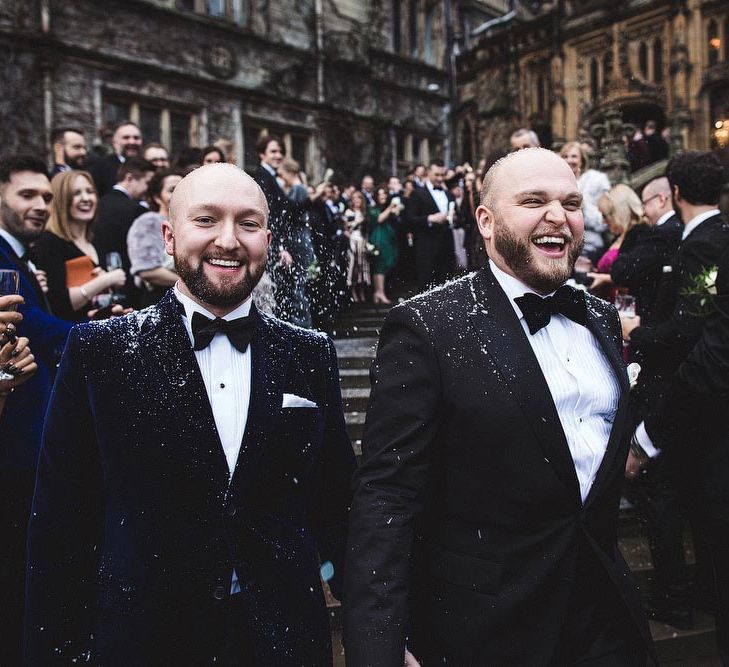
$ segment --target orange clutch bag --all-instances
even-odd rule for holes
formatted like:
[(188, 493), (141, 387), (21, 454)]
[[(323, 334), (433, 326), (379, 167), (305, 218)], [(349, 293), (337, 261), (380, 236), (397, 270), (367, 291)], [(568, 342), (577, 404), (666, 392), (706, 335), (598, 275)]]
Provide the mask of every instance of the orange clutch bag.
[(80, 286), (88, 282), (94, 278), (93, 271), (95, 266), (92, 260), (88, 256), (84, 255), (73, 259), (65, 261), (66, 275), (66, 285), (68, 288)]

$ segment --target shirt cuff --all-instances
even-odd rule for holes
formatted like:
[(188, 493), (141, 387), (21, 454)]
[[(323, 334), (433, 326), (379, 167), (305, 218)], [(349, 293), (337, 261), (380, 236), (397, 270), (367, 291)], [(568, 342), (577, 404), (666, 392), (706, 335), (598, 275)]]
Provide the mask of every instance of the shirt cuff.
[(646, 454), (649, 458), (653, 459), (660, 455), (661, 451), (655, 447), (645, 427), (645, 422), (641, 422), (635, 432), (635, 438)]

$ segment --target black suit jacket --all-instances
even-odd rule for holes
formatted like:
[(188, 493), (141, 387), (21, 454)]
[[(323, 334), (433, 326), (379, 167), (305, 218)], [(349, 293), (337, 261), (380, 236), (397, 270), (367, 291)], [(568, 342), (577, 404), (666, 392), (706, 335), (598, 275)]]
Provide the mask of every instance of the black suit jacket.
[[(30, 665), (63, 664), (89, 650), (95, 664), (208, 664), (223, 657), (232, 568), (238, 573), (244, 617), (237, 622), (249, 630), (258, 665), (327, 665), (331, 660), (328, 618), (319, 576), (319, 559), (332, 561), (336, 577), (341, 574), (350, 478), (355, 462), (345, 428), (334, 348), (328, 338), (259, 314), (252, 345), (252, 393), (244, 439), (231, 481), (204, 384), (172, 291), (159, 304), (122, 318), (74, 327), (69, 338), (47, 416), (29, 534), (26, 634), (26, 661)], [(311, 400), (318, 407), (282, 408), (284, 392)]]
[(101, 157), (97, 156), (90, 156), (87, 163), (86, 167), (93, 177), (97, 190), (98, 196), (101, 197), (112, 191), (113, 187), (117, 182), (117, 177), (120, 166), (123, 164), (115, 153)]
[(630, 230), (623, 241), (618, 255), (611, 267), (610, 274), (615, 285), (627, 288), (636, 299), (636, 308), (643, 325), (652, 325), (655, 321), (655, 309), (660, 285), (664, 277), (663, 267), (670, 264), (678, 249), (683, 231), (683, 225), (675, 214), (660, 226), (638, 225)]
[(117, 189), (113, 189), (99, 200), (99, 211), (95, 229), (94, 244), (98, 251), (100, 264), (105, 267), (107, 253), (114, 251), (121, 255), (123, 268), (127, 273), (127, 281), (124, 290), (130, 301), (129, 305), (136, 305), (135, 299), (137, 292), (134, 284), (134, 280), (130, 273), (130, 262), (127, 245), (127, 237), (129, 229), (136, 218), (150, 210), (136, 201)]
[[(439, 209), (428, 188), (424, 187), (415, 189), (409, 198), (406, 210), (406, 222), (415, 235), (415, 252), (419, 267), (419, 273), (424, 267), (435, 267), (439, 274), (444, 275), (451, 271), (454, 260), (454, 245), (452, 232), (448, 224), (428, 224), (427, 217), (431, 214), (438, 213)], [(453, 196), (448, 190), (444, 190), (449, 202), (454, 200)]]
[(274, 268), (279, 258), (279, 252), (283, 249), (288, 250), (290, 246), (289, 232), (292, 221), (292, 213), (290, 203), (284, 192), (279, 185), (276, 178), (260, 164), (253, 176), (263, 191), (269, 207), (269, 217), (268, 224), (272, 237), (269, 254), (269, 273)]
[(648, 366), (646, 377), (668, 378), (686, 358), (701, 336), (705, 318), (700, 314), (700, 307), (694, 298), (685, 293), (691, 286), (696, 276), (707, 267), (716, 266), (723, 251), (729, 242), (729, 225), (721, 215), (715, 215), (701, 223), (680, 245), (678, 251), (670, 265), (671, 271), (662, 283), (658, 294), (655, 314), (656, 322), (655, 326), (640, 326), (631, 333), (631, 346), (641, 357)]
[(713, 518), (729, 521), (729, 394), (729, 245), (718, 263), (717, 291), (712, 312), (708, 315), (700, 339), (668, 384), (665, 391), (646, 419), (646, 427), (655, 445), (662, 450), (661, 457), (667, 459), (672, 468), (678, 472), (677, 480), (691, 506), (698, 511), (697, 517), (702, 519)]
[(619, 499), (626, 457), (627, 378), (621, 355), (620, 326), (613, 306), (588, 295), (588, 326), (600, 343), (619, 380), (621, 391), (616, 417), (603, 461), (584, 507), (568, 445), (550, 393), (537, 360), (511, 304), (488, 267), (392, 308), (382, 329), (376, 362), (372, 371), (373, 387), (351, 513), (345, 588), (345, 643), (348, 665), (401, 665), (406, 634), (421, 641), (424, 637), (454, 664), (513, 665), (543, 665), (554, 655), (574, 579), (578, 551), (584, 547), (601, 563), (633, 618), (649, 641), (638, 598), (616, 543)]

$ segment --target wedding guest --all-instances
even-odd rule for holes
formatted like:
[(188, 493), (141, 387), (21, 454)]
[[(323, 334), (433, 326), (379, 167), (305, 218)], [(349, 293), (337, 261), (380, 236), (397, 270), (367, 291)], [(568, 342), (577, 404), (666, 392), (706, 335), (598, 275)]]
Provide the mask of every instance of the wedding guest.
[(170, 165), (169, 156), (167, 149), (159, 143), (153, 142), (145, 145), (142, 151), (142, 156), (158, 170), (163, 169), (168, 169)]
[(63, 319), (75, 322), (85, 321), (89, 310), (93, 308), (95, 297), (125, 285), (126, 275), (122, 268), (106, 272), (100, 267), (98, 253), (93, 243), (93, 231), (98, 205), (95, 185), (89, 172), (72, 170), (57, 174), (51, 182), (53, 197), (49, 219), (45, 229), (33, 246), (31, 255), (37, 266), (46, 273), (48, 284), (47, 298), (54, 314)]
[(610, 274), (611, 267), (617, 258), (626, 235), (634, 228), (640, 224), (642, 231), (647, 231), (645, 214), (641, 200), (631, 188), (624, 184), (617, 184), (606, 194), (602, 196), (598, 203), (599, 209), (614, 239), (610, 246), (599, 259), (596, 272), (588, 272), (587, 276), (593, 280), (590, 286), (591, 291), (611, 302), (615, 300), (616, 290)]
[(182, 172), (175, 170), (162, 170), (156, 172), (148, 184), (147, 201), (151, 210), (136, 218), (130, 227), (127, 237), (127, 245), (130, 262), (130, 272), (135, 278), (135, 284), (141, 293), (141, 308), (156, 303), (177, 280), (177, 275), (170, 257), (164, 250), (164, 243), (162, 237), (162, 222), (169, 217), (169, 203), (175, 188), (182, 178)]
[(202, 164), (222, 163), (227, 161), (224, 153), (222, 149), (214, 145), (212, 145), (202, 149), (202, 155), (201, 153)]
[(398, 253), (396, 229), (399, 224), (399, 217), (402, 205), (396, 201), (389, 201), (388, 190), (380, 186), (376, 192), (376, 205), (369, 209), (369, 242), (376, 247), (378, 253), (373, 259), (372, 268), (374, 288), (372, 301), (376, 304), (388, 304), (392, 303), (385, 293), (385, 283), (387, 275), (397, 264)]
[(344, 234), (348, 237), (349, 245), (347, 260), (347, 284), (350, 290), (352, 301), (357, 302), (363, 302), (367, 301), (366, 289), (371, 285), (369, 260), (367, 254), (367, 204), (364, 195), (359, 191), (354, 191), (351, 196), (350, 207), (344, 212)]

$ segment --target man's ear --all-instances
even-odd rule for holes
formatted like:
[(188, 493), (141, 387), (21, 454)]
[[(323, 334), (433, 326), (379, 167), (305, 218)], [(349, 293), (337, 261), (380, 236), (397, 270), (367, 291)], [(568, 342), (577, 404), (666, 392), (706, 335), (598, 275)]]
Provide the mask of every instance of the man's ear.
[(169, 220), (165, 219), (162, 223), (162, 234), (166, 253), (171, 256), (174, 256), (174, 232), (172, 224)]
[(492, 210), (481, 203), (477, 208), (475, 212), (476, 221), (478, 226), (479, 232), (484, 239), (487, 240), (491, 238), (493, 231), (493, 226), (494, 216)]
[(680, 201), (681, 199), (680, 191), (678, 186), (677, 184), (673, 186), (672, 193), (676, 201)]

